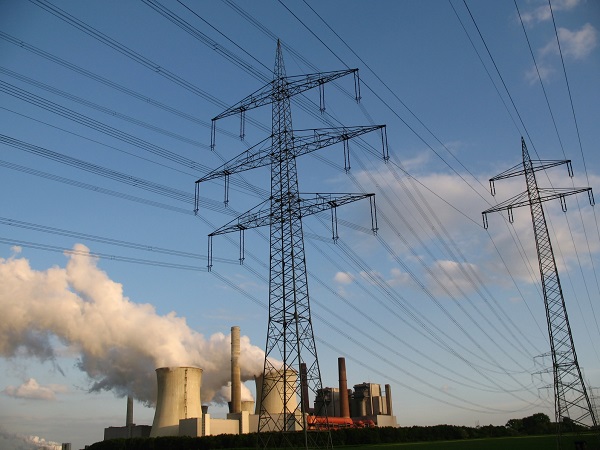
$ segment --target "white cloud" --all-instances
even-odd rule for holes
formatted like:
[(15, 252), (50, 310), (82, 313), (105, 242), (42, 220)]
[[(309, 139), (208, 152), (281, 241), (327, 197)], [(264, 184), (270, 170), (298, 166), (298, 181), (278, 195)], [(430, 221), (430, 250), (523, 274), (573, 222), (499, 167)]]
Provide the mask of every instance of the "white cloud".
[(371, 284), (376, 284), (380, 282), (383, 278), (382, 274), (379, 272), (375, 270), (370, 270), (372, 271), (362, 271), (361, 270), (360, 275), (363, 279)]
[(5, 395), (16, 398), (42, 400), (56, 400), (56, 394), (67, 392), (67, 387), (62, 385), (50, 385), (46, 386), (40, 385), (34, 378), (30, 378), (19, 386), (8, 386), (2, 391)]
[[(595, 49), (598, 43), (598, 34), (596, 29), (589, 23), (587, 23), (578, 30), (570, 30), (566, 28), (559, 27), (557, 31), (560, 44), (560, 48), (564, 57), (576, 60), (583, 60)], [(559, 55), (559, 48), (556, 37), (552, 37), (539, 51), (537, 61), (539, 72), (539, 78), (536, 70), (533, 66), (525, 72), (525, 78), (529, 84), (534, 84), (538, 82), (540, 77), (544, 81), (548, 81), (554, 70), (547, 59), (551, 56)], [(550, 10), (547, 4), (538, 7), (530, 11), (522, 13), (521, 17), (524, 23), (530, 25), (539, 22), (547, 21), (551, 18)], [(553, 7), (554, 11), (569, 10), (580, 4), (579, 0), (562, 0), (553, 2)]]
[[(479, 226), (482, 222), (481, 212), (494, 204), (487, 204), (456, 175), (433, 173), (419, 177), (419, 181), (433, 192), (439, 193), (443, 200), (420, 187), (401, 182), (382, 171), (377, 173), (377, 182), (386, 189), (390, 202), (383, 198), (378, 198), (379, 234), (407, 267), (392, 264), (396, 269), (389, 274), (380, 272), (360, 273), (364, 280), (370, 283), (385, 279), (390, 284), (412, 287), (406, 270), (411, 270), (419, 279), (427, 268), (438, 274), (443, 267), (456, 276), (452, 280), (464, 289), (472, 289), (469, 282), (460, 275), (458, 264), (467, 261), (473, 266), (463, 268), (476, 270), (479, 277), (492, 284), (500, 284), (508, 289), (507, 267), (516, 281), (528, 283), (539, 283), (538, 265), (529, 208), (518, 208), (514, 210), (515, 223), (511, 225), (506, 222), (506, 212), (488, 214), (489, 228), (487, 233)], [(577, 254), (586, 253), (588, 244), (580, 221), (575, 220), (577, 204), (575, 198), (567, 199), (571, 221), (570, 228), (558, 202), (550, 202), (544, 205), (548, 218), (552, 220), (551, 238), (556, 249), (559, 270), (578, 265)], [(496, 200), (502, 201), (524, 191), (524, 179), (512, 178), (496, 184), (497, 193)], [(593, 208), (589, 207), (586, 196), (580, 194), (579, 201), (585, 225), (588, 230), (595, 230), (595, 225)], [(594, 186), (600, 183), (598, 176), (590, 173), (589, 181), (582, 176), (574, 179), (575, 186)], [(452, 253), (439, 245), (439, 237), (443, 227), (456, 245), (450, 244)], [(358, 176), (366, 191), (371, 188), (372, 179), (363, 171)], [(434, 212), (440, 223), (432, 219), (427, 223), (421, 216), (422, 211), (431, 217), (430, 211)], [(590, 243), (592, 254), (597, 254), (600, 245), (594, 241)], [(502, 258), (483, 258), (491, 253), (501, 252)], [(482, 174), (479, 178), (486, 185), (490, 174)], [(454, 262), (457, 266), (449, 267), (439, 261)], [(470, 182), (483, 193), (483, 189), (475, 181)], [(414, 206), (409, 200), (413, 196), (419, 204)], [(459, 213), (450, 205), (457, 205), (464, 214)], [(581, 259), (583, 264), (589, 264), (589, 256)], [(572, 241), (569, 227), (573, 233), (576, 245)], [(417, 189), (421, 191), (424, 201), (418, 196)], [(443, 279), (452, 286), (447, 276)], [(474, 222), (465, 220), (465, 214)], [(491, 200), (489, 194), (485, 193), (485, 198)]]
[[(558, 28), (558, 34), (562, 53), (564, 58), (570, 58), (574, 60), (584, 60), (595, 49), (598, 43), (598, 34), (596, 29), (591, 24), (587, 23), (578, 30), (572, 31), (565, 28)], [(539, 77), (534, 65), (525, 73), (525, 77), (529, 84), (536, 84), (541, 76), (542, 81), (547, 81), (555, 71), (549, 61), (550, 57), (559, 55), (559, 50), (556, 38), (552, 38), (546, 45), (539, 50), (539, 56), (537, 59), (537, 64), (539, 72)]]
[[(538, 62), (537, 67), (533, 66), (526, 72), (525, 77), (529, 84), (532, 85), (538, 82), (541, 77), (543, 82), (547, 82), (550, 78), (552, 74), (556, 72), (554, 68), (542, 62)], [(537, 75), (539, 71), (539, 76)]]
[(390, 271), (391, 278), (387, 281), (390, 286), (406, 286), (412, 284), (412, 280), (409, 274), (406, 273), (397, 268), (392, 268)]
[(334, 277), (334, 279), (337, 283), (344, 284), (351, 284), (354, 280), (354, 279), (353, 275), (347, 272), (337, 272)]
[(521, 19), (525, 24), (530, 25), (539, 22), (545, 21), (551, 19), (550, 8), (546, 5), (542, 5), (532, 10), (521, 13)]
[(586, 23), (579, 31), (571, 31), (565, 28), (559, 28), (558, 33), (563, 55), (577, 60), (581, 60), (588, 56), (597, 45), (598, 40), (597, 31), (590, 23)]
[(468, 263), (460, 263), (455, 261), (445, 260), (440, 260), (435, 262), (431, 268), (431, 273), (427, 276), (428, 286), (431, 291), (436, 295), (445, 296), (449, 294), (461, 298), (470, 293), (474, 290), (473, 285), (476, 275), (481, 278), (480, 270), (474, 264)]
[[(558, 28), (559, 39), (563, 56), (575, 59), (583, 59), (597, 46), (597, 31), (591, 24), (587, 23), (578, 31), (572, 31), (565, 28)], [(550, 55), (559, 55), (559, 49), (555, 38), (552, 38), (540, 51), (541, 58)]]
[[(551, 14), (550, 8), (546, 2), (545, 3), (529, 11), (525, 11), (521, 13), (521, 20), (527, 25), (532, 25), (536, 23), (543, 22), (551, 19), (552, 15)], [(554, 0), (552, 3), (552, 8), (554, 12), (559, 11), (566, 11), (572, 9), (580, 3), (580, 0)]]
[(431, 160), (430, 152), (423, 151), (410, 158), (402, 159), (402, 165), (404, 169), (410, 172), (421, 169), (426, 166)]
[(385, 283), (392, 287), (401, 286), (408, 286), (413, 284), (411, 277), (408, 273), (403, 272), (398, 268), (394, 267), (389, 270), (389, 277), (384, 277), (383, 274), (378, 271), (374, 270), (368, 272), (362, 271), (358, 274), (363, 281), (373, 285), (377, 285), (381, 283)]

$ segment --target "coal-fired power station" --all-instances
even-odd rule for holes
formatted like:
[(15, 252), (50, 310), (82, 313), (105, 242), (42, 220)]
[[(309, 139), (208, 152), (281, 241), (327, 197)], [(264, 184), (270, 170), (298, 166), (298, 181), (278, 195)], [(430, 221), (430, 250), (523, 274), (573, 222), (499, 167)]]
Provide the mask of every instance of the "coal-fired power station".
[[(104, 439), (169, 436), (203, 436), (223, 434), (240, 434), (258, 431), (260, 402), (242, 401), (240, 357), (240, 328), (234, 325), (231, 329), (231, 387), (229, 412), (225, 418), (212, 418), (206, 405), (202, 406), (201, 388), (202, 384), (202, 367), (162, 367), (156, 369), (157, 389), (156, 409), (152, 426), (133, 424), (133, 400), (128, 396), (125, 426), (104, 428)], [(391, 385), (386, 384), (383, 391), (378, 383), (359, 383), (348, 389), (345, 358), (338, 358), (339, 383), (337, 387), (326, 387), (318, 391), (312, 408), (306, 404), (304, 409), (308, 414), (306, 422), (312, 429), (353, 427), (398, 426), (392, 407)], [(263, 400), (265, 409), (272, 415), (283, 414), (283, 386), (266, 386), (269, 393)], [(303, 382), (302, 366), (299, 373), (288, 367), (285, 379), (292, 383)], [(255, 377), (257, 400), (262, 398), (263, 374)], [(267, 379), (284, 379), (284, 377), (267, 377)], [(319, 416), (314, 415), (316, 411), (321, 412)]]

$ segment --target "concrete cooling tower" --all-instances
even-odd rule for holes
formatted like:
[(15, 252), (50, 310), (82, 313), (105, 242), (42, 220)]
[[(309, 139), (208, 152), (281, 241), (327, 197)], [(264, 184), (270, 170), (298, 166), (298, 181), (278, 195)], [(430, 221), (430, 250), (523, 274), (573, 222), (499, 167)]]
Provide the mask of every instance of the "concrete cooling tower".
[[(278, 370), (272, 369), (269, 376), (267, 377), (266, 396), (262, 400), (263, 374), (255, 378), (256, 386), (256, 415), (260, 414), (261, 410), (261, 401), (263, 402), (265, 411), (270, 414), (283, 414), (284, 410), (283, 404), (284, 380), (284, 376), (283, 369)], [(294, 391), (297, 381), (297, 371), (288, 369), (285, 374), (288, 386), (293, 386)], [(297, 395), (293, 395), (288, 402), (288, 411), (294, 411), (298, 405), (298, 400)]]
[(179, 420), (191, 418), (202, 418), (200, 396), (202, 369), (194, 367), (164, 367), (156, 369), (158, 388), (156, 409), (150, 437), (165, 436), (177, 436), (179, 432)]

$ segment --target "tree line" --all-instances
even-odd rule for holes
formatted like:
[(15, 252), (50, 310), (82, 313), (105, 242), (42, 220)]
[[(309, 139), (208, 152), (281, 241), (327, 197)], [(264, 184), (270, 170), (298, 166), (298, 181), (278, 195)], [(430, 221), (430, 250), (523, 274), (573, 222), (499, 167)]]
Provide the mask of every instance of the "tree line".
[[(519, 419), (511, 419), (503, 426), (496, 426), (492, 425), (473, 427), (450, 425), (398, 427), (348, 428), (330, 431), (334, 446), (433, 441), (444, 440), (482, 439), (489, 438), (551, 434), (556, 434), (557, 430), (556, 426), (545, 413), (538, 413)], [(146, 438), (118, 439), (98, 442), (90, 446), (88, 450), (198, 450), (256, 448), (257, 438), (256, 433), (237, 435), (223, 435), (199, 437), (168, 437)], [(567, 419), (562, 425), (562, 432), (577, 431)], [(304, 438), (300, 431), (297, 435), (299, 447), (303, 446)]]

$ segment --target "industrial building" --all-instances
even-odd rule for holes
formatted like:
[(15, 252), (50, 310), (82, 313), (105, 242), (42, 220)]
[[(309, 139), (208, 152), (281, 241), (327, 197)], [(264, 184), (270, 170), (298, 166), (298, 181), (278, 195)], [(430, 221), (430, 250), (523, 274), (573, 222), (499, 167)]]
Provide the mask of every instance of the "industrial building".
[[(208, 411), (208, 406), (201, 406), (201, 393), (202, 369), (195, 367), (164, 367), (156, 369), (157, 381), (157, 402), (152, 426), (144, 425), (134, 425), (133, 420), (133, 402), (130, 396), (127, 402), (126, 423), (124, 427), (109, 427), (104, 429), (104, 440), (120, 438), (171, 436), (190, 436), (194, 437), (224, 434), (242, 434), (258, 431), (260, 402), (241, 401), (241, 384), (239, 360), (240, 354), (240, 327), (231, 327), (231, 400), (229, 404), (229, 412), (226, 418), (212, 418)], [(320, 389), (314, 402), (314, 408), (305, 408), (310, 414), (307, 419), (308, 426), (312, 428), (322, 428), (328, 424), (333, 427), (398, 426), (392, 408), (391, 387), (385, 384), (384, 396), (379, 384), (363, 383), (355, 385), (353, 390), (347, 389), (345, 362), (344, 358), (338, 358), (339, 386), (335, 388), (328, 387)], [(263, 400), (264, 407), (271, 416), (283, 415), (283, 404), (278, 386), (269, 387), (268, 394)], [(255, 378), (257, 399), (261, 399), (262, 395), (263, 379), (262, 375)], [(287, 368), (286, 379), (290, 382), (297, 382), (298, 377), (296, 371)]]

